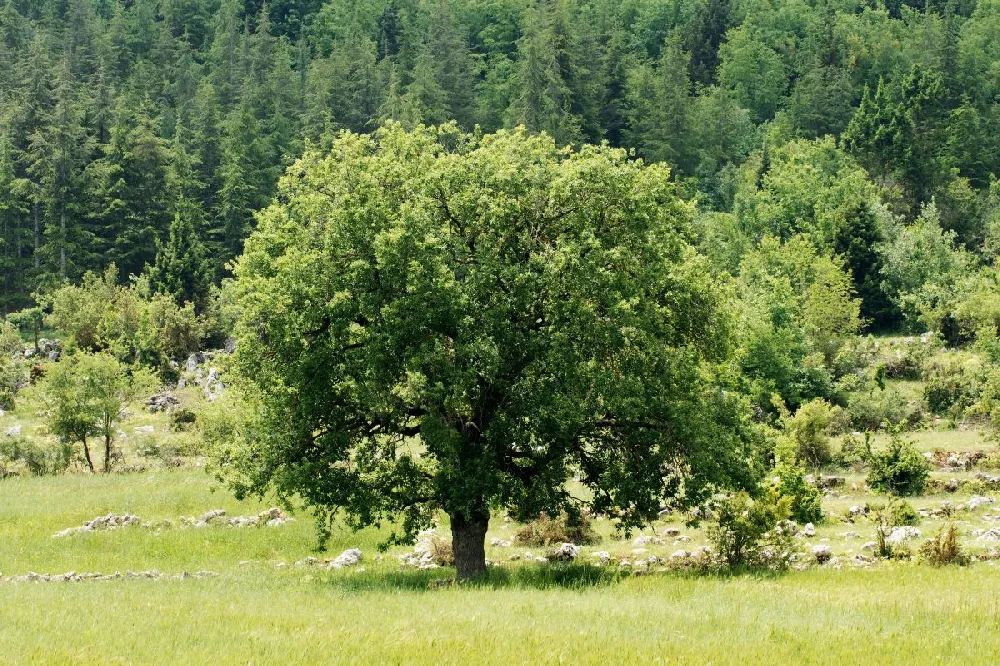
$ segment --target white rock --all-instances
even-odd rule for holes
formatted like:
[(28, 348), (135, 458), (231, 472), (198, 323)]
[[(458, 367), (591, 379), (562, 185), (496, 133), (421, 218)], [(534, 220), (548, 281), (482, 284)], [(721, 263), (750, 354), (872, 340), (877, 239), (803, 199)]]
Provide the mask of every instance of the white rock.
[(815, 526), (811, 522), (804, 525), (802, 530), (802, 534), (807, 537), (813, 537), (816, 533)]
[(900, 526), (892, 529), (885, 539), (889, 543), (898, 544), (910, 540), (919, 538), (922, 534), (920, 530), (911, 526)]
[(579, 556), (580, 550), (579, 546), (571, 543), (566, 543), (564, 542), (550, 554), (549, 559), (559, 561), (573, 561)]
[(604, 565), (609, 564), (611, 557), (610, 553), (603, 551), (600, 551), (592, 553), (592, 557), (595, 557), (599, 559), (601, 564)]
[(833, 555), (829, 546), (820, 544), (813, 547), (812, 552), (818, 563), (824, 563), (830, 560)]
[(338, 569), (346, 567), (351, 567), (356, 565), (362, 560), (363, 554), (360, 549), (349, 549), (340, 554), (329, 566), (330, 569)]
[(672, 553), (669, 557), (669, 559), (674, 560), (685, 559), (691, 556), (687, 550), (681, 549)]
[(981, 506), (994, 503), (995, 500), (993, 498), (974, 495), (967, 501), (967, 506), (970, 511), (975, 511)]

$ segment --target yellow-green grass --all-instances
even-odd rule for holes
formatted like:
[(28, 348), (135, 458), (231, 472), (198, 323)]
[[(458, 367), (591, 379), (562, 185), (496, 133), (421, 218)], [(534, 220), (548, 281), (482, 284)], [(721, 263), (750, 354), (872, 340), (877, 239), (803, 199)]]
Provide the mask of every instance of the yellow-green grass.
[(1000, 571), (987, 567), (939, 570), (896, 564), (876, 571), (815, 570), (776, 578), (697, 578), (669, 575), (610, 580), (598, 585), (538, 585), (530, 577), (506, 583), (430, 590), (424, 585), (428, 575), (409, 574), (412, 585), (374, 573), (339, 573), (330, 576), (248, 570), (208, 580), (2, 585), (0, 594), (0, 662), (42, 664), (516, 664), (932, 664), (994, 664), (1000, 657)]
[[(314, 531), (307, 515), (279, 528), (225, 528), (154, 530), (133, 528), (53, 539), (52, 533), (108, 512), (132, 512), (147, 520), (161, 520), (223, 507), (231, 514), (255, 513), (269, 502), (236, 502), (199, 469), (123, 475), (80, 475), (0, 481), (0, 570), (7, 574), (159, 570), (167, 574), (208, 570), (220, 573), (216, 579), (95, 581), (74, 583), (0, 583), (0, 663), (101, 664), (440, 664), (805, 663), (995, 663), (1000, 657), (1000, 572), (988, 562), (965, 568), (934, 569), (913, 564), (882, 564), (874, 569), (811, 570), (772, 577), (696, 577), (670, 572), (634, 578), (617, 570), (506, 562), (508, 554), (525, 550), (489, 548), (489, 556), (507, 563), (482, 585), (429, 589), (430, 580), (451, 578), (450, 570), (401, 571), (393, 551), (376, 561), (377, 531), (337, 530), (324, 557), (355, 545), (365, 550), (364, 570), (329, 571), (293, 563), (313, 553)], [(815, 541), (829, 537), (835, 553), (858, 548), (864, 539), (843, 542), (842, 531), (868, 532), (872, 526), (831, 523), (820, 527)], [(590, 549), (628, 553), (633, 544), (609, 539)], [(491, 536), (509, 537), (516, 526), (495, 520)], [(662, 543), (648, 552), (667, 553), (680, 546)], [(700, 531), (684, 530), (693, 537), (688, 549), (704, 539)], [(611, 538), (606, 522), (598, 528)]]

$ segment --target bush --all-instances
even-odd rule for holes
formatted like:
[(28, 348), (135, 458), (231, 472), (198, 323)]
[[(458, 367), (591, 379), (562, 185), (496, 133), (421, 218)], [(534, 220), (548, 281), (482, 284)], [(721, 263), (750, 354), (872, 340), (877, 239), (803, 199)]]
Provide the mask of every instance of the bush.
[(844, 436), (842, 441), (840, 450), (834, 457), (834, 462), (838, 465), (844, 467), (853, 467), (863, 465), (870, 454), (871, 450), (871, 434), (866, 432), (863, 436), (859, 433), (852, 433)]
[(822, 399), (814, 399), (800, 407), (793, 416), (783, 417), (783, 423), (784, 429), (796, 444), (798, 458), (808, 464), (817, 467), (830, 462), (832, 457), (829, 439), (827, 432), (834, 420), (835, 411), (838, 410)]
[(919, 515), (913, 507), (908, 503), (902, 500), (894, 500), (885, 505), (877, 504), (873, 504), (868, 508), (877, 516), (879, 521), (884, 522), (886, 526), (890, 527), (907, 526), (916, 526), (920, 521)]
[(866, 481), (869, 487), (875, 490), (897, 496), (908, 496), (919, 495), (924, 490), (929, 474), (930, 464), (914, 447), (912, 443), (902, 440), (894, 433), (888, 447), (881, 451), (873, 451), (868, 458), (869, 470)]
[(566, 542), (578, 545), (585, 545), (598, 543), (601, 539), (593, 529), (587, 516), (572, 517), (565, 513), (554, 519), (543, 513), (537, 519), (526, 524), (517, 531), (514, 536), (515, 541), (526, 545), (543, 546)]
[(956, 526), (952, 525), (943, 529), (934, 537), (927, 539), (922, 545), (919, 552), (921, 560), (933, 566), (942, 566), (950, 564), (966, 565), (970, 560), (963, 551), (958, 539)]
[(21, 437), (3, 437), (0, 441), (0, 461), (5, 467), (9, 465), (23, 465), (32, 476), (41, 476), (57, 474), (65, 471), (75, 460), (73, 448), (71, 444), (58, 443), (51, 447), (44, 447)]
[(821, 522), (823, 518), (822, 503), (822, 495), (816, 486), (806, 481), (804, 470), (795, 457), (794, 443), (787, 439), (782, 439), (776, 448), (774, 473), (771, 490), (780, 496), (789, 498), (791, 518), (800, 523)]
[(869, 391), (853, 393), (848, 402), (847, 411), (850, 417), (851, 426), (858, 431), (874, 431), (886, 429), (901, 424), (912, 426), (918, 424), (923, 416), (918, 406), (908, 404), (907, 400), (897, 391), (891, 388), (881, 389), (875, 388)]
[(924, 399), (929, 410), (937, 415), (961, 418), (967, 410), (977, 403), (980, 395), (982, 382), (982, 369), (978, 361), (969, 354), (955, 352), (951, 352), (928, 359), (924, 366)]
[(708, 527), (708, 536), (724, 564), (731, 570), (760, 567), (773, 568), (784, 568), (790, 563), (794, 544), (792, 531), (783, 525), (790, 515), (791, 498), (779, 496), (776, 492), (770, 491), (756, 501), (744, 492), (738, 493), (717, 502), (712, 506), (716, 521)]
[(173, 431), (183, 431), (189, 429), (189, 427), (196, 423), (197, 419), (197, 415), (191, 410), (184, 408), (172, 410), (169, 416), (170, 426)]

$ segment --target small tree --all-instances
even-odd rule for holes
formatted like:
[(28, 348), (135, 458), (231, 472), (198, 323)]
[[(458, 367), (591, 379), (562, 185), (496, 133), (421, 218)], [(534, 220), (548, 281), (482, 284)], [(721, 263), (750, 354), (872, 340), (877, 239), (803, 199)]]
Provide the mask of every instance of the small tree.
[(88, 442), (88, 437), (97, 436), (103, 439), (104, 447), (103, 472), (111, 472), (114, 437), (121, 412), (139, 393), (153, 385), (151, 376), (140, 370), (131, 375), (128, 368), (109, 355), (78, 353), (53, 366), (46, 378), (43, 391), (50, 415), (50, 429), (62, 442), (80, 442), (89, 470), (96, 471)]
[(868, 457), (869, 470), (866, 481), (869, 487), (875, 490), (898, 496), (912, 496), (922, 494), (929, 475), (930, 463), (916, 449), (911, 442), (902, 439), (894, 432), (889, 446), (882, 450), (872, 452)]
[(233, 361), (233, 388), (248, 405), (247, 420), (224, 434), (220, 463), (238, 495), (275, 489), (285, 496), (297, 495), (326, 517), (343, 510), (357, 527), (402, 518), (395, 540), (411, 539), (438, 509), (450, 515), (458, 577), (468, 578), (485, 572), (485, 538), (492, 510), (507, 509), (519, 520), (581, 510), (565, 483), (576, 473), (592, 492), (589, 503), (595, 512), (610, 513), (626, 530), (654, 518), (664, 504), (680, 508), (704, 499), (717, 487), (754, 487), (758, 478), (750, 467), (757, 434), (745, 402), (710, 381), (729, 354), (731, 323), (723, 300), (727, 292), (688, 245), (688, 207), (677, 199), (666, 168), (628, 160), (627, 152), (604, 147), (557, 149), (552, 139), (520, 130), (483, 136), (461, 134), (453, 125), (407, 132), (390, 124), (371, 136), (340, 135), (328, 156), (309, 153), (284, 177), (278, 202), (264, 212), (237, 265), (238, 346)]

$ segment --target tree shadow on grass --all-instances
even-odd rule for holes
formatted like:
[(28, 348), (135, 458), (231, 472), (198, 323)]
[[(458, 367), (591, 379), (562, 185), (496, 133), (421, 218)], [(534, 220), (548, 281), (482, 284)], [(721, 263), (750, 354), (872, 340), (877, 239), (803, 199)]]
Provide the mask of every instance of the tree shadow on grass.
[(447, 589), (482, 590), (518, 589), (537, 590), (555, 589), (578, 590), (612, 587), (635, 578), (709, 579), (720, 580), (747, 578), (762, 580), (773, 580), (784, 576), (786, 572), (759, 570), (736, 571), (720, 570), (711, 571), (673, 570), (642, 572), (641, 576), (632, 570), (615, 567), (580, 564), (561, 564), (539, 565), (526, 564), (512, 567), (491, 567), (483, 577), (470, 581), (456, 582), (454, 568), (445, 568), (428, 570), (372, 571), (332, 577), (328, 584), (345, 592), (402, 591), (430, 592)]
[(513, 567), (491, 567), (483, 577), (471, 581), (455, 582), (455, 569), (447, 568), (424, 570), (404, 570), (391, 572), (377, 571), (335, 576), (329, 581), (330, 585), (342, 590), (352, 592), (389, 591), (434, 591), (448, 588), (469, 589), (585, 589), (613, 585), (632, 576), (629, 572), (606, 567), (560, 564), (556, 565), (524, 565)]

